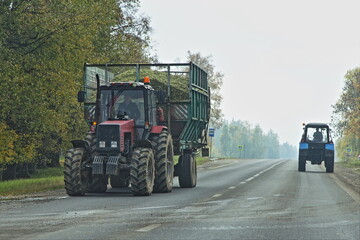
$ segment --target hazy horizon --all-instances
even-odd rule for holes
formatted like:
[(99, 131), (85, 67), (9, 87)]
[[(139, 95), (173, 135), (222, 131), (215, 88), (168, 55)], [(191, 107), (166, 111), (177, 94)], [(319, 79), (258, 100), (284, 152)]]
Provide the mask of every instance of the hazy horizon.
[(335, 104), (341, 93), (346, 72), (360, 65), (360, 16), (357, 12), (360, 7), (360, 1), (353, 0), (335, 1), (320, 0), (316, 1), (288, 1), (284, 0), (266, 1), (261, 0), (249, 1), (226, 0), (221, 2), (200, 0), (167, 1), (163, 0), (141, 1), (140, 13), (150, 17), (153, 30), (152, 37), (154, 48), (160, 62), (186, 61), (187, 51), (199, 52), (204, 56), (211, 55), (216, 70), (225, 74), (222, 90), (223, 101), (222, 108), (225, 119), (247, 121), (253, 125), (259, 124), (265, 132), (271, 129), (279, 135), (281, 143), (287, 142), (296, 146), (301, 136), (303, 122), (330, 122), (333, 109), (331, 105)]

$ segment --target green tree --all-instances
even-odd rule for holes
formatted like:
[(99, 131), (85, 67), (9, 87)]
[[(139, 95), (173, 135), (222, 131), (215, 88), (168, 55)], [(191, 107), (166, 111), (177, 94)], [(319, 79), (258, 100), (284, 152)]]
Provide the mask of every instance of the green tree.
[[(360, 154), (360, 67), (356, 68), (348, 71), (345, 77), (345, 82), (342, 94), (337, 102), (333, 107), (334, 108), (332, 121), (336, 131), (335, 135), (339, 137), (336, 146), (337, 154), (340, 159), (350, 159), (348, 158), (355, 160)], [(352, 147), (352, 156), (347, 156), (344, 150), (348, 147)]]
[(149, 21), (136, 15), (139, 4), (136, 0), (125, 1), (107, 0), (100, 1), (82, 0), (52, 1), (43, 0), (23, 1), (2, 0), (0, 4), (0, 19), (2, 23), (0, 27), (0, 123), (16, 135), (13, 150), (15, 154), (8, 154), (7, 160), (0, 154), (0, 164), (52, 163), (56, 165), (58, 160), (58, 153), (63, 149), (67, 148), (71, 139), (82, 137), (86, 130), (81, 107), (76, 100), (76, 94), (82, 84), (82, 67), (84, 62), (99, 63), (118, 61), (126, 62), (139, 61), (144, 61), (148, 56), (147, 48), (150, 44), (148, 35), (150, 30)]

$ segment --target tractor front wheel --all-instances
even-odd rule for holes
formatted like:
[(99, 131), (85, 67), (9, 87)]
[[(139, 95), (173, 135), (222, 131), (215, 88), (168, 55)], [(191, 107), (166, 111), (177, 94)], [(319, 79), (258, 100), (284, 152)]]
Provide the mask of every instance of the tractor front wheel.
[(131, 161), (130, 178), (131, 188), (134, 196), (148, 196), (152, 193), (154, 185), (155, 172), (154, 161), (154, 157), (153, 150), (150, 148), (138, 147), (133, 149)]
[(87, 185), (89, 180), (89, 174), (83, 166), (86, 160), (85, 148), (72, 148), (67, 151), (64, 164), (64, 178), (66, 193), (70, 196), (82, 196), (85, 194)]

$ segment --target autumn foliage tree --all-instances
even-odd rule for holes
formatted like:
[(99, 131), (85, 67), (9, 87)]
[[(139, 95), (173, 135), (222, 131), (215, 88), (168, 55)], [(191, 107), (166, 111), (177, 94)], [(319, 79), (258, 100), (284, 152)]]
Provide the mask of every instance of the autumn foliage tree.
[[(335, 126), (336, 134), (339, 138), (337, 142), (337, 149), (338, 155), (342, 160), (346, 155), (346, 159), (352, 158), (354, 161), (360, 154), (360, 67), (356, 68), (348, 71), (345, 77), (345, 81), (342, 94), (335, 105), (333, 106), (334, 110), (333, 115), (333, 123)], [(352, 153), (349, 157), (346, 153), (346, 148), (352, 148)]]
[(67, 148), (71, 139), (82, 137), (87, 127), (84, 122), (80, 105), (76, 102), (76, 95), (82, 83), (82, 67), (84, 63), (140, 62), (148, 60), (149, 34), (150, 28), (148, 19), (137, 15), (139, 0), (105, 0), (101, 1), (85, 0), (52, 1), (44, 0), (2, 0), (0, 4), (0, 83), (0, 176), (2, 170), (12, 177), (16, 177), (19, 170), (25, 169), (28, 174), (28, 166), (51, 165), (58, 165), (58, 155), (62, 150)]

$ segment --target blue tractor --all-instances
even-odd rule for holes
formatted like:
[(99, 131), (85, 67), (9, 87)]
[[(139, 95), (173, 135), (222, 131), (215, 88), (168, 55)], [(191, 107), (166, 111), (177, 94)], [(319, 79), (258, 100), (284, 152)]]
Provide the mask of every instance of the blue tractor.
[(328, 125), (324, 123), (309, 123), (304, 126), (304, 130), (299, 146), (298, 171), (302, 172), (306, 171), (306, 161), (310, 161), (314, 165), (321, 165), (323, 161), (325, 164), (326, 172), (331, 173), (334, 171), (334, 144), (331, 135), (331, 131)]

